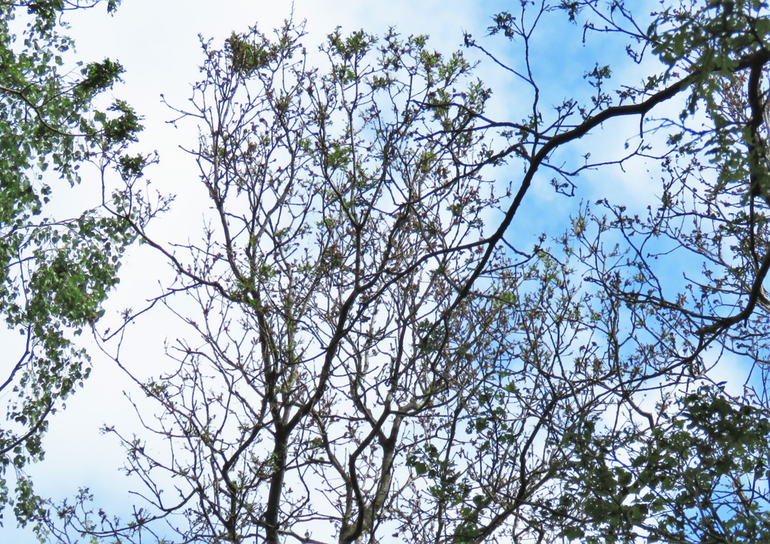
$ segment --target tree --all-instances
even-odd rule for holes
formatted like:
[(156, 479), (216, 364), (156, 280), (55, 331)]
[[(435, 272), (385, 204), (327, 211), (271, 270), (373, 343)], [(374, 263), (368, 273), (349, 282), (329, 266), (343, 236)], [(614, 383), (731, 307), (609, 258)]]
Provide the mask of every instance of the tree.
[[(72, 338), (98, 320), (107, 292), (118, 282), (117, 271), (123, 250), (135, 237), (124, 218), (107, 213), (103, 207), (86, 210), (74, 218), (61, 215), (64, 186), (78, 183), (80, 165), (89, 160), (98, 163), (103, 173), (114, 166), (128, 185), (139, 177), (145, 158), (128, 156), (124, 150), (141, 128), (138, 118), (127, 104), (116, 100), (105, 112), (95, 109), (94, 100), (118, 80), (123, 68), (110, 59), (67, 68), (72, 41), (60, 33), (61, 19), (67, 11), (94, 7), (101, 2), (25, 0), (0, 2), (0, 256), (0, 314), (7, 328), (21, 335), (19, 343), (5, 338), (6, 351), (1, 365), (0, 392), (9, 401), (6, 422), (0, 429), (0, 512), (11, 504), (19, 522), (24, 524), (41, 504), (23, 470), (27, 463), (43, 458), (41, 439), (47, 427), (49, 417), (88, 375), (88, 357)], [(117, 0), (106, 2), (108, 13), (117, 9)], [(130, 215), (142, 222), (142, 211), (137, 207)], [(118, 210), (128, 211), (116, 192)], [(112, 198), (110, 187), (102, 186), (106, 198)], [(9, 490), (9, 472), (16, 491)]]
[[(766, 84), (768, 5), (757, 1), (682, 3), (652, 14), (648, 26), (625, 3), (588, 0), (551, 5), (523, 2), (519, 14), (499, 13), (490, 31), (508, 38), (524, 54), (524, 71), (507, 66), (470, 35), (464, 42), (518, 77), (532, 109), (521, 122), (494, 120), (487, 108), (492, 92), (472, 77), (472, 66), (460, 53), (446, 57), (428, 48), (426, 38), (333, 33), (324, 47), (326, 69), (310, 69), (301, 43), (302, 29), (288, 23), (272, 40), (256, 30), (233, 35), (221, 50), (206, 42), (202, 81), (196, 85), (192, 111), (178, 110), (179, 122), (196, 122), (201, 129), (200, 146), (192, 151), (213, 209), (201, 241), (165, 247), (143, 225), (123, 215), (141, 238), (169, 258), (178, 279), (161, 298), (174, 309), (173, 293), (183, 293), (198, 309), (177, 312), (194, 334), (169, 348), (174, 369), (140, 385), (159, 410), (143, 424), (168, 447), (165, 454), (113, 428), (128, 449), (128, 470), (146, 482), (145, 505), (126, 526), (80, 501), (53, 508), (42, 521), (63, 542), (74, 533), (139, 540), (148, 533), (182, 542), (524, 542), (665, 540), (679, 542), (755, 542), (767, 538), (767, 394), (730, 397), (714, 382), (712, 370), (725, 353), (740, 356), (764, 379), (768, 352), (763, 282), (770, 266), (767, 238)], [(576, 206), (567, 233), (526, 246), (510, 229), (533, 185), (550, 169), (557, 193), (580, 192), (579, 174), (630, 164), (636, 157), (650, 160), (662, 180), (658, 202), (643, 215), (609, 199)], [(629, 60), (651, 71), (638, 86), (625, 81), (612, 92), (609, 67), (598, 64), (584, 73), (592, 92), (548, 108), (532, 62), (539, 26), (564, 18), (582, 25), (582, 35), (614, 36), (626, 41)], [(640, 143), (613, 159), (565, 158), (560, 152), (614, 118), (639, 118)], [(521, 176), (505, 187), (497, 177), (515, 164)], [(667, 104), (680, 114), (644, 122)]]

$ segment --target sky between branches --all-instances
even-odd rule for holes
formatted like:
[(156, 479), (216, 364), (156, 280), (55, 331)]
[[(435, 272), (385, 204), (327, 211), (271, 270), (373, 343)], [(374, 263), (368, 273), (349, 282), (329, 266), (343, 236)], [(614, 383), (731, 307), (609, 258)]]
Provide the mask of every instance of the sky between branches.
[[(199, 35), (218, 46), (234, 31), (244, 31), (255, 23), (265, 33), (292, 15), (295, 21), (307, 20), (308, 35), (304, 41), (313, 63), (315, 49), (337, 25), (344, 33), (360, 29), (382, 36), (391, 25), (404, 35), (429, 34), (431, 47), (447, 54), (461, 47), (464, 31), (482, 40), (494, 12), (516, 8), (500, 1), (452, 0), (298, 0), (293, 3), (283, 0), (126, 0), (112, 19), (100, 8), (71, 15), (71, 32), (82, 60), (117, 59), (125, 66), (124, 84), (115, 88), (113, 95), (129, 102), (144, 118), (145, 129), (137, 150), (158, 150), (161, 162), (145, 173), (157, 189), (178, 195), (172, 211), (152, 226), (162, 239), (183, 241), (198, 238), (205, 195), (201, 195), (195, 163), (178, 146), (194, 147), (197, 135), (189, 124), (177, 129), (167, 123), (174, 115), (161, 101), (161, 93), (169, 104), (184, 107), (191, 94), (191, 86), (200, 76), (198, 67), (202, 62)], [(61, 499), (74, 494), (79, 487), (90, 487), (99, 505), (128, 513), (131, 482), (118, 472), (125, 456), (112, 436), (101, 436), (98, 429), (105, 424), (121, 426), (129, 433), (137, 422), (122, 392), (131, 388), (123, 373), (97, 352), (91, 343), (94, 369), (84, 388), (67, 402), (67, 409), (51, 419), (51, 429), (46, 438), (46, 461), (30, 468), (40, 494)], [(579, 28), (562, 40), (562, 28), (543, 27), (535, 62), (553, 104), (581, 85), (588, 92), (581, 75), (596, 62), (624, 58), (623, 47), (611, 48), (612, 39), (594, 37), (581, 44)], [(170, 270), (146, 246), (131, 249), (121, 273), (122, 283), (109, 302), (104, 329), (124, 307), (140, 308), (144, 299), (160, 293), (158, 282), (169, 282)], [(555, 235), (567, 225), (568, 214), (576, 210), (576, 201), (555, 194), (544, 176), (529, 196), (529, 212), (517, 218), (514, 226), (527, 236), (516, 242), (530, 248), (541, 230)], [(606, 196), (617, 196), (642, 207), (655, 201), (651, 190), (658, 185), (640, 161), (629, 165), (622, 176), (607, 176), (608, 171), (588, 175), (575, 198), (589, 201)], [(164, 341), (173, 341), (175, 322), (161, 309), (133, 324), (126, 350), (138, 373), (150, 373), (162, 364)], [(516, 77), (485, 59), (475, 74), (494, 90), (491, 105), (497, 118), (520, 120), (529, 98), (516, 96)], [(569, 148), (565, 153), (581, 155), (591, 151), (593, 159), (624, 144), (626, 136), (633, 139), (635, 120), (619, 120), (602, 128), (585, 141)], [(2, 542), (25, 544), (35, 542), (31, 532), (17, 530), (9, 512), (0, 536)], [(95, 173), (85, 169), (80, 204), (97, 201)], [(517, 56), (503, 39), (480, 42), (514, 64)], [(644, 73), (619, 72), (616, 79), (637, 82)], [(518, 172), (512, 168), (502, 183), (514, 180)], [(467, 52), (471, 58), (483, 58), (478, 52)]]

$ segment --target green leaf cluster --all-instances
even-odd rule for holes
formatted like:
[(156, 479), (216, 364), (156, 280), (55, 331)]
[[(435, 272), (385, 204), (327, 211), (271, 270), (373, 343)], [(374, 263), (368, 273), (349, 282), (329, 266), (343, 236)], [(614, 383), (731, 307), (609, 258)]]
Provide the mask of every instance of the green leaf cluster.
[(574, 451), (571, 482), (560, 500), (564, 507), (580, 504), (580, 510), (586, 517), (582, 524), (571, 524), (562, 531), (568, 539), (584, 538), (588, 542), (635, 542), (645, 533), (648, 542), (692, 541), (749, 543), (766, 541), (770, 534), (770, 503), (767, 498), (770, 421), (765, 411), (747, 402), (729, 397), (720, 386), (706, 385), (679, 400), (679, 410), (664, 422), (641, 435), (629, 430), (619, 442), (614, 442), (597, 430), (596, 422), (586, 421), (574, 432), (564, 437)]
[[(127, 221), (102, 209), (86, 210), (78, 217), (53, 217), (51, 199), (80, 181), (79, 167), (85, 160), (95, 160), (104, 166), (114, 162), (126, 183), (140, 176), (144, 161), (125, 157), (123, 151), (141, 129), (139, 118), (128, 104), (117, 100), (104, 113), (95, 109), (94, 100), (120, 80), (122, 66), (110, 59), (78, 65), (82, 68), (71, 71), (73, 42), (60, 32), (64, 13), (74, 5), (60, 0), (25, 0), (0, 3), (0, 204), (0, 318), (9, 329), (22, 337), (20, 352), (7, 351), (1, 364), (0, 392), (8, 402), (5, 423), (0, 428), (0, 512), (10, 504), (23, 525), (38, 503), (31, 484), (22, 471), (28, 462), (44, 457), (41, 441), (49, 417), (88, 375), (88, 355), (74, 343), (74, 337), (99, 319), (108, 291), (117, 284), (120, 258), (133, 237)], [(115, 12), (118, 0), (104, 2), (109, 13)], [(9, 475), (16, 479), (15, 493), (10, 490)]]

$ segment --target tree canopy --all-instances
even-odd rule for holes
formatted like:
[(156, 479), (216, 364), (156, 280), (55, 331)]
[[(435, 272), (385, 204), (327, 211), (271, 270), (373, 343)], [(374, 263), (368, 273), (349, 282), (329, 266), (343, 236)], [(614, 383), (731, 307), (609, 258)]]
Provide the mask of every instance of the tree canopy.
[[(103, 171), (116, 167), (127, 184), (140, 174), (144, 158), (127, 156), (125, 148), (141, 128), (138, 118), (128, 104), (117, 100), (101, 112), (94, 107), (95, 100), (118, 81), (123, 68), (113, 60), (73, 64), (72, 41), (60, 32), (63, 18), (69, 10), (92, 8), (101, 3), (40, 0), (0, 1), (0, 224), (0, 316), (12, 334), (4, 334), (0, 381), (0, 394), (9, 402), (5, 422), (0, 427), (0, 512), (10, 504), (21, 524), (32, 518), (40, 503), (23, 469), (32, 460), (43, 459), (41, 441), (50, 417), (89, 374), (88, 356), (72, 338), (98, 321), (107, 292), (117, 283), (117, 271), (124, 249), (136, 236), (125, 219), (101, 207), (80, 210), (76, 216), (65, 215), (68, 189), (79, 183), (79, 167), (86, 161), (96, 162)], [(109, 186), (95, 184), (93, 192), (112, 198)], [(118, 1), (105, 2), (108, 13), (115, 11)], [(117, 210), (128, 211), (115, 192)], [(138, 209), (128, 214), (141, 221)]]
[[(754, 543), (770, 536), (768, 465), (770, 430), (767, 379), (769, 301), (763, 285), (770, 268), (768, 145), (770, 7), (759, 0), (661, 3), (652, 14), (631, 1), (522, 2), (492, 17), (488, 37), (464, 36), (464, 52), (437, 53), (426, 37), (335, 31), (321, 47), (323, 62), (311, 67), (302, 25), (290, 22), (270, 36), (253, 27), (219, 44), (204, 41), (202, 76), (187, 107), (171, 106), (179, 123), (200, 130), (199, 146), (189, 151), (210, 202), (199, 237), (166, 245), (133, 209), (145, 199), (130, 182), (110, 212), (127, 237), (135, 236), (165, 256), (177, 277), (150, 305), (162, 300), (188, 329), (167, 348), (168, 371), (138, 382), (150, 405), (136, 401), (143, 431), (108, 427), (127, 448), (127, 470), (146, 484), (132, 518), (122, 521), (91, 505), (86, 490), (70, 502), (42, 504), (35, 514), (40, 536), (56, 541), (185, 542), (631, 542)], [(625, 57), (578, 68), (585, 85), (556, 103), (538, 74), (543, 32), (570, 27), (564, 36), (624, 45)], [(598, 174), (618, 185), (643, 163), (653, 197), (647, 207), (612, 196), (583, 201), (585, 178)], [(534, 233), (517, 228), (535, 188), (548, 180), (559, 199), (573, 199), (571, 218), (555, 233), (553, 217), (542, 217)], [(614, 156), (577, 152), (587, 137), (621, 117), (634, 120), (628, 133), (612, 137), (627, 144)], [(489, 88), (477, 78), (473, 55), (514, 77), (512, 88)], [(132, 379), (131, 362), (123, 359), (119, 344), (131, 340), (125, 328), (103, 345)], [(500, 118), (493, 104), (498, 95), (522, 104), (522, 118)], [(735, 365), (752, 369), (746, 382), (720, 381), (717, 372)]]

